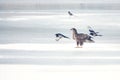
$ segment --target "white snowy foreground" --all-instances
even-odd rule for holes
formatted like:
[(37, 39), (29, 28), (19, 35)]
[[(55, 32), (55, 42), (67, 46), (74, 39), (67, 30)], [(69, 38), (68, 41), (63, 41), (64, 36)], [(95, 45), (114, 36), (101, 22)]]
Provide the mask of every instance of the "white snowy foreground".
[(55, 66), (41, 65), (43, 66), (37, 65), (5, 65), (1, 64), (0, 67), (0, 80), (120, 80), (120, 75), (119, 77), (120, 71), (120, 65), (79, 65), (75, 66), (77, 65), (65, 66)]
[(67, 44), (63, 43), (59, 44), (41, 44), (35, 43), (37, 44), (31, 43), (18, 43), (14, 44), (0, 44), (0, 49), (8, 50), (6, 49), (11, 50), (19, 50), (34, 51), (102, 51), (100, 50), (105, 51), (120, 51), (120, 44), (106, 44), (100, 43), (102, 44), (98, 43), (91, 43), (85, 44), (84, 43), (83, 48), (75, 48), (76, 46), (76, 44)]
[(0, 44), (0, 80), (120, 80), (120, 75), (119, 77), (120, 71), (120, 54), (119, 56), (120, 49), (120, 45), (118, 44), (113, 44), (93, 43), (89, 44), (89, 43), (84, 44), (83, 48), (75, 48), (76, 46), (76, 44), (63, 44), (65, 43), (57, 44), (44, 44), (22, 43), (18, 43), (14, 44)]
[(46, 65), (94, 65), (103, 65), (105, 64), (110, 65), (115, 64), (113, 65), (120, 64), (120, 53), (119, 55), (120, 49), (120, 45), (118, 44), (101, 44), (95, 43), (87, 44), (89, 43), (84, 44), (83, 48), (74, 48), (77, 46), (74, 44), (65, 44), (61, 43), (57, 44), (42, 44), (24, 43), (19, 43), (14, 44), (1, 44), (0, 47), (0, 63), (3, 64), (29, 64)]

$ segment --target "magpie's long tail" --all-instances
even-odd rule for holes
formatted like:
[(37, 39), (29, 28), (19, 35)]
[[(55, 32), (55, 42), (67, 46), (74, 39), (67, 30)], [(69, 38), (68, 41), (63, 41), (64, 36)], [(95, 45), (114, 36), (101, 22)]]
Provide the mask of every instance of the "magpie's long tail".
[(66, 36), (62, 36), (65, 38), (70, 39), (70, 38)]
[(102, 35), (96, 35), (99, 36), (104, 36)]
[(70, 39), (70, 38), (64, 35), (61, 36), (64, 38)]

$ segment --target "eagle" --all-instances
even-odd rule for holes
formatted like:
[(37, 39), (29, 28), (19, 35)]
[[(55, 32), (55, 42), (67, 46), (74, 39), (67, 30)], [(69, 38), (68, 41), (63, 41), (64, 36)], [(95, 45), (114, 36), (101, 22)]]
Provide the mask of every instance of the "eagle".
[[(71, 29), (73, 34), (72, 35), (73, 39), (76, 40), (77, 47), (75, 48), (82, 48), (82, 47), (85, 41), (86, 43), (87, 39), (88, 41), (93, 42), (95, 42), (91, 39), (92, 37), (87, 34), (82, 33), (78, 33), (76, 29), (74, 28)], [(79, 45), (80, 45), (80, 46), (79, 47)]]
[(70, 39), (70, 38), (60, 33), (56, 33), (55, 35), (57, 39), (55, 40), (58, 41), (63, 38), (65, 38)]

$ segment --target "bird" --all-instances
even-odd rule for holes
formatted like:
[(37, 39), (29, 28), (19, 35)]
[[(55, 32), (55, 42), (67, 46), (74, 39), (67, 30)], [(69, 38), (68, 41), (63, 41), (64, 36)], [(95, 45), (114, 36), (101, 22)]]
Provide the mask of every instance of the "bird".
[(96, 32), (89, 26), (88, 25), (89, 30), (90, 34), (89, 32), (90, 35), (95, 37), (96, 36), (103, 36), (98, 34), (100, 32)]
[(65, 38), (70, 39), (70, 38), (60, 33), (56, 33), (55, 35), (57, 39), (58, 37), (58, 39), (55, 40), (58, 41), (63, 38)]
[(68, 13), (70, 16), (74, 16), (73, 15), (69, 10)]
[[(72, 37), (75, 41), (76, 40), (77, 47), (75, 48), (82, 48), (82, 47), (85, 41), (86, 43), (86, 40), (93, 41), (91, 38), (93, 38), (87, 34), (82, 33), (78, 33), (76, 29), (75, 28), (73, 28), (69, 30), (72, 30)], [(80, 45), (80, 46), (79, 47), (79, 45)]]
[(94, 43), (95, 43), (95, 41), (91, 39), (94, 37), (91, 37), (89, 34), (88, 37), (85, 42)]

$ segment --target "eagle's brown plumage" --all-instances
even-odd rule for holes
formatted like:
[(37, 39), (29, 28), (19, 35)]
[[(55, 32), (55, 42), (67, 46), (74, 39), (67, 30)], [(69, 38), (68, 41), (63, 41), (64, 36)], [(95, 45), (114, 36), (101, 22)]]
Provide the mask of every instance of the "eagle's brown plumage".
[(89, 35), (82, 33), (77, 33), (77, 30), (74, 28), (71, 29), (73, 33), (73, 39), (76, 40), (77, 47), (79, 47), (79, 44), (81, 48), (82, 47), (84, 42), (89, 38)]

